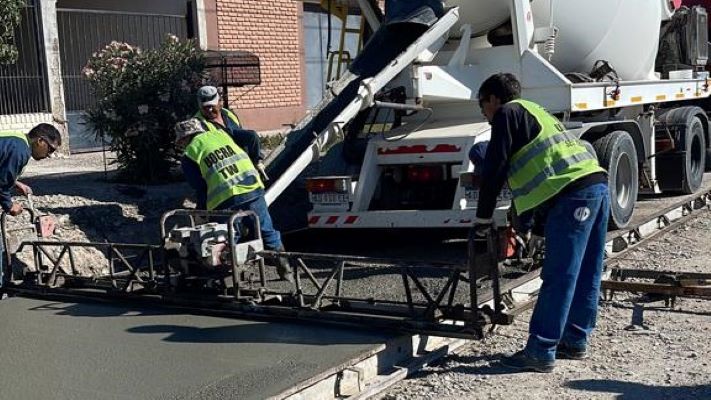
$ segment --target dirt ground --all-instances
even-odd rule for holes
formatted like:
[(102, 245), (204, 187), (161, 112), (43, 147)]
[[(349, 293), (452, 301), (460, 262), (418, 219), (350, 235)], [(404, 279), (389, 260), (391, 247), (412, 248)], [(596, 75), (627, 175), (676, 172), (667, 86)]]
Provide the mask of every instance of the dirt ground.
[[(584, 361), (559, 361), (552, 374), (513, 373), (497, 364), (498, 357), (518, 350), (523, 344), (527, 333), (529, 314), (523, 314), (513, 326), (499, 328), (497, 334), (486, 340), (472, 343), (389, 390), (381, 399), (611, 399), (711, 399), (711, 301), (680, 298), (673, 309), (664, 308), (664, 302), (642, 303), (639, 295), (619, 293), (601, 305), (598, 326), (591, 343), (591, 359)], [(104, 172), (102, 153), (95, 153), (31, 162), (21, 179), (35, 190), (34, 205), (40, 212), (54, 215), (60, 223), (55, 239), (103, 242), (159, 243), (159, 217), (167, 210), (192, 205), (190, 188), (183, 182), (155, 187), (111, 183), (113, 167)], [(622, 267), (711, 272), (711, 212), (705, 212), (685, 226), (667, 234), (626, 255)], [(105, 256), (95, 251), (88, 250), (78, 256), (85, 274), (103, 273)], [(648, 329), (628, 330), (635, 304), (644, 307), (644, 324)], [(465, 249), (461, 244), (443, 248), (440, 252), (456, 258)], [(18, 226), (18, 220), (10, 218), (8, 227)], [(401, 252), (417, 257), (412, 247)], [(319, 243), (311, 243), (311, 248), (319, 248)]]
[[(104, 155), (100, 153), (88, 153), (65, 158), (52, 158), (38, 162), (32, 159), (19, 180), (32, 186), (34, 206), (40, 214), (48, 214), (54, 216), (58, 224), (53, 239), (67, 241), (135, 243), (160, 243), (159, 223), (162, 212), (191, 205), (189, 198), (192, 193), (186, 183), (148, 186), (118, 184), (112, 181), (115, 173), (115, 167), (109, 164), (112, 155), (108, 154), (106, 169), (104, 166)], [(104, 255), (93, 249), (79, 249), (75, 258), (81, 273), (88, 275), (105, 273), (107, 269)], [(19, 218), (9, 217), (7, 224), (10, 229), (26, 226), (27, 214)], [(30, 252), (26, 251), (17, 257), (29, 267), (33, 265)], [(59, 248), (52, 251), (57, 255)], [(68, 262), (61, 262), (65, 267)]]
[[(641, 295), (617, 293), (612, 300), (601, 303), (597, 327), (591, 342), (590, 359), (583, 361), (560, 360), (551, 374), (527, 373), (513, 373), (498, 363), (499, 357), (519, 350), (525, 342), (531, 312), (522, 315), (513, 326), (501, 327), (495, 336), (483, 341), (473, 343), (402, 382), (382, 396), (380, 400), (431, 399), (631, 399), (655, 400), (670, 399), (711, 399), (711, 300), (678, 299), (673, 309), (665, 308), (664, 301), (645, 302)], [(711, 212), (707, 211), (694, 220), (623, 256), (620, 267), (673, 271), (711, 272)], [(631, 330), (634, 305), (643, 309), (643, 329)]]

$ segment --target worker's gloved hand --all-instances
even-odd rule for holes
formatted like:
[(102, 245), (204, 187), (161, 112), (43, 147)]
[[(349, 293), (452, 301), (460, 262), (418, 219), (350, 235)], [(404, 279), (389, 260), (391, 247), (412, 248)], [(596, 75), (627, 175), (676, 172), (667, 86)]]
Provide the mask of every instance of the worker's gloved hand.
[(33, 194), (31, 187), (21, 182), (17, 181), (15, 183), (15, 187), (20, 194), (27, 197), (28, 196)]
[(266, 168), (262, 160), (259, 160), (259, 161), (255, 166), (261, 176), (262, 180), (265, 182), (269, 181), (269, 178), (266, 172)]
[(22, 213), (23, 209), (22, 205), (18, 203), (14, 202), (13, 202), (11, 207), (7, 214), (9, 214), (13, 216), (16, 216)]

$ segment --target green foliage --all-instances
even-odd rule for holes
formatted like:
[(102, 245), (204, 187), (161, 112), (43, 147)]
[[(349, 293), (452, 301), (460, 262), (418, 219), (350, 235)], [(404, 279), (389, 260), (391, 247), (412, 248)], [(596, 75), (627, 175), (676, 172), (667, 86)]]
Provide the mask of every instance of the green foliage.
[(89, 124), (99, 136), (107, 140), (111, 150), (116, 152), (118, 165), (123, 179), (134, 182), (151, 183), (162, 182), (170, 178), (170, 170), (175, 164), (177, 157), (174, 145), (174, 125), (179, 121), (189, 118), (197, 110), (193, 94), (206, 80), (204, 70), (205, 64), (203, 52), (196, 47), (194, 41), (181, 41), (171, 34), (159, 49), (143, 51), (125, 43), (112, 42), (101, 51), (92, 55), (82, 73), (90, 82), (93, 93), (97, 100), (96, 105), (87, 110)]
[(12, 64), (17, 61), (18, 53), (17, 49), (14, 43), (15, 30), (21, 21), (21, 11), (25, 5), (24, 0), (0, 0), (0, 64)]

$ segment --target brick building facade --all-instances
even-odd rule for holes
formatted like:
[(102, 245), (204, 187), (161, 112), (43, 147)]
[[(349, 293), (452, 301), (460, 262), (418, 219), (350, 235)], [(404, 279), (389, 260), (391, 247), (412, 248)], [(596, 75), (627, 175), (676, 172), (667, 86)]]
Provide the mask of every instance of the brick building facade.
[(281, 129), (283, 124), (296, 123), (305, 113), (305, 98), (303, 30), (302, 22), (303, 14), (303, 2), (291, 0), (205, 0), (205, 15), (207, 48), (223, 50), (242, 50), (252, 52), (260, 58), (262, 83), (258, 86), (229, 90), (230, 107), (236, 110), (245, 126), (259, 131)]

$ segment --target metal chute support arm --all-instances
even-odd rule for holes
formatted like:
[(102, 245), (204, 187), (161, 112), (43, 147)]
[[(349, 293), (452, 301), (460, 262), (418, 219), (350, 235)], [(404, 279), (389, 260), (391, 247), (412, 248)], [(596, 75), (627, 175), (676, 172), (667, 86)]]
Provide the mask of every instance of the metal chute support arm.
[[(373, 96), (413, 62), (421, 53), (437, 43), (444, 43), (440, 39), (447, 35), (459, 18), (458, 8), (453, 8), (422, 32), (428, 25), (423, 26), (422, 17), (428, 13), (420, 11), (415, 14), (421, 19), (414, 24), (421, 26), (419, 31), (405, 20), (383, 25), (359, 56), (353, 62), (350, 73), (345, 75), (334, 87), (343, 87), (335, 97), (326, 99), (315, 113), (307, 117), (293, 130), (288, 134), (285, 142), (272, 154), (266, 159), (267, 173), (274, 179), (266, 194), (266, 200), (269, 205), (297, 178), (310, 163), (318, 158), (320, 146), (328, 141), (331, 134), (341, 131), (360, 111), (373, 105)], [(393, 44), (385, 49), (383, 43)], [(408, 30), (413, 35), (403, 35)]]

